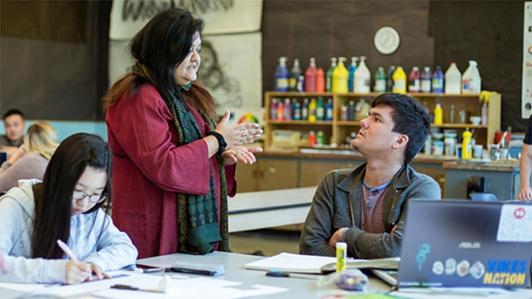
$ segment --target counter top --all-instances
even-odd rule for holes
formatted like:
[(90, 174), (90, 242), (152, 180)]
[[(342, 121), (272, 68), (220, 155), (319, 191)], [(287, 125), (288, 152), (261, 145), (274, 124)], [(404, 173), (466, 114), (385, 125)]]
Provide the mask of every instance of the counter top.
[(496, 161), (491, 161), (487, 162), (479, 161), (456, 161), (443, 163), (443, 169), (466, 170), (484, 171), (505, 172), (510, 172), (519, 171), (519, 160), (498, 160)]
[[(254, 154), (258, 157), (283, 158), (303, 158), (322, 159), (345, 160), (364, 160), (363, 156), (357, 152), (351, 149), (320, 149), (303, 148), (299, 152), (291, 151), (286, 151), (266, 150), (263, 152)], [(420, 154), (415, 157), (414, 162), (419, 163), (442, 163), (452, 161), (456, 161), (457, 157), (424, 155)]]

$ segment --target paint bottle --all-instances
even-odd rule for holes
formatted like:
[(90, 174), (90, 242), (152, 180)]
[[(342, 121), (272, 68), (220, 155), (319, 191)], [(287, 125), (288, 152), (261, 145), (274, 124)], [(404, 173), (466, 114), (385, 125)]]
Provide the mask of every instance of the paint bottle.
[(299, 62), (300, 61), (296, 58), (295, 57), (293, 64), (293, 66), (290, 72), (289, 77), (289, 90), (292, 91), (297, 91), (297, 85), (299, 78), (299, 77), (301, 74), (301, 70)]
[(421, 75), (421, 92), (426, 93), (430, 93), (431, 91), (432, 79), (430, 67), (426, 66), (425, 66), (423, 71)]
[(394, 84), (393, 79), (393, 74), (395, 71), (396, 66), (395, 65), (391, 65), (388, 70), (387, 77), (386, 90), (387, 92), (391, 92), (393, 88)]
[(479, 72), (477, 66), (477, 62), (473, 60), (469, 60), (469, 66), (467, 69), (464, 73), (462, 80), (462, 93), (470, 93), (468, 94), (475, 93), (480, 93), (481, 89), (481, 80)]
[(413, 93), (416, 92), (420, 92), (420, 74), (419, 70), (417, 66), (414, 66), (411, 71), (409, 75), (409, 81), (408, 90)]
[(325, 108), (324, 104), (323, 99), (322, 97), (318, 97), (318, 99), (316, 107), (316, 119), (319, 121), (323, 121), (325, 117)]
[(346, 93), (349, 91), (348, 88), (348, 77), (349, 73), (347, 69), (344, 64), (344, 63), (346, 59), (345, 57), (339, 57), (338, 59), (338, 63), (336, 67), (333, 72), (332, 89), (333, 93)]
[(322, 68), (318, 68), (316, 72), (316, 92), (324, 92), (325, 90), (325, 74), (323, 69)]
[(436, 69), (433, 74), (432, 79), (432, 92), (435, 93), (443, 93), (444, 91), (444, 75), (442, 70), (440, 66), (437, 66)]
[(385, 92), (386, 90), (386, 83), (387, 85), (386, 79), (386, 75), (383, 67), (381, 66), (379, 66), (375, 74), (374, 79), (374, 91), (377, 92)]
[(336, 67), (337, 63), (337, 59), (336, 57), (332, 57), (331, 60), (331, 64), (326, 73), (326, 85), (325, 87), (327, 92), (331, 92), (332, 91), (333, 83), (333, 74), (334, 70)]
[(365, 94), (370, 92), (370, 86), (371, 74), (365, 62), (366, 57), (365, 56), (361, 56), (360, 58), (360, 62), (355, 73), (355, 93), (358, 93)]
[(358, 58), (356, 57), (351, 57), (351, 64), (349, 65), (348, 72), (348, 88), (349, 92), (354, 92), (355, 73), (357, 68), (357, 62)]
[(309, 104), (308, 113), (308, 121), (311, 122), (316, 122), (317, 120), (316, 113), (317, 107), (317, 103), (315, 98), (312, 98)]
[(445, 87), (444, 89), (446, 94), (460, 94), (461, 92), (461, 86), (462, 78), (461, 74), (459, 70), (454, 62), (452, 62), (445, 74)]
[(305, 98), (302, 105), (301, 110), (301, 120), (308, 120), (308, 114), (309, 102), (308, 98)]
[(471, 160), (472, 156), (472, 150), (471, 145), (472, 133), (466, 128), (462, 135), (462, 159), (465, 160)]
[(315, 92), (316, 90), (316, 67), (315, 58), (311, 57), (310, 60), (309, 67), (306, 69), (304, 83), (304, 91), (307, 92)]
[(326, 112), (325, 113), (325, 120), (328, 121), (332, 121), (333, 119), (333, 103), (332, 99), (329, 98), (327, 101), (325, 108)]
[(279, 91), (282, 92), (288, 91), (288, 71), (286, 65), (286, 57), (281, 57), (280, 56), (278, 65), (276, 69), (274, 87), (275, 85), (275, 91)]
[(434, 125), (442, 125), (443, 121), (443, 110), (440, 103), (437, 103), (434, 110)]
[(401, 66), (398, 66), (393, 75), (393, 79), (394, 83), (393, 90), (394, 93), (405, 94), (406, 94), (406, 74)]
[(315, 146), (316, 144), (316, 136), (314, 131), (310, 131), (308, 137), (308, 145), (311, 146)]
[(284, 120), (291, 120), (292, 118), (292, 106), (291, 102), (289, 98), (287, 98), (285, 99), (284, 108)]

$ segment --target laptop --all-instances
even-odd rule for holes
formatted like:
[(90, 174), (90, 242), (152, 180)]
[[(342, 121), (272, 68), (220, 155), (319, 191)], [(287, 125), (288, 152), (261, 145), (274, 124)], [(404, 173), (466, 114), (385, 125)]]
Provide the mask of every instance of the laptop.
[(532, 203), (512, 201), (504, 202), (478, 202), (463, 200), (443, 200), (439, 201), (414, 199), (409, 202), (404, 237), (402, 242), (401, 259), (398, 276), (398, 287), (430, 286), (447, 287), (531, 287), (532, 233)]

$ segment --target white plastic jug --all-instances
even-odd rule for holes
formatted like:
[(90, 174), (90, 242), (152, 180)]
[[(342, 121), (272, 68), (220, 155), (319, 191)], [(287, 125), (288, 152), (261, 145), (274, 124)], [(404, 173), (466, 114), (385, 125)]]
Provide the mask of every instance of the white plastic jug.
[(461, 88), (462, 76), (459, 70), (454, 62), (452, 62), (445, 74), (445, 93), (448, 94), (460, 94), (461, 92)]
[(360, 56), (360, 62), (358, 67), (355, 72), (355, 84), (354, 89), (355, 93), (369, 93), (370, 91), (370, 82), (371, 74), (365, 63), (365, 61), (366, 57), (362, 56), (361, 58)]
[(462, 93), (480, 93), (481, 89), (481, 79), (477, 66), (477, 62), (473, 60), (469, 60), (469, 66), (465, 72), (462, 78)]

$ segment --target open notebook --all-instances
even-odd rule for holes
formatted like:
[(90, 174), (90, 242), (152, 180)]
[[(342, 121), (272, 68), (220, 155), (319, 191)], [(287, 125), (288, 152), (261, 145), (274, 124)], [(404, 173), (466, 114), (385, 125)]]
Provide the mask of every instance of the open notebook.
[[(282, 253), (275, 256), (266, 258), (243, 265), (246, 269), (270, 271), (273, 270), (294, 273), (301, 273), (318, 274), (331, 272), (335, 272), (336, 262), (336, 258), (332, 257), (315, 256), (286, 253)], [(368, 260), (362, 259), (348, 259), (347, 264), (347, 268), (370, 268), (393, 269), (397, 269), (399, 264), (399, 257), (391, 258)]]

